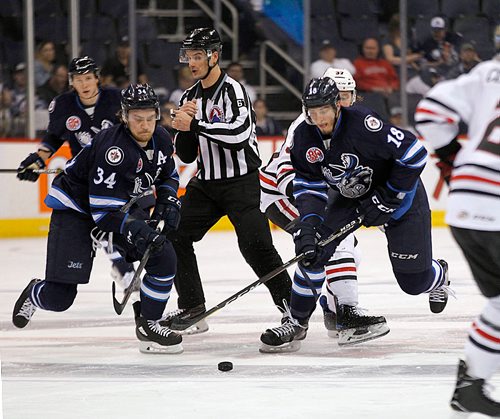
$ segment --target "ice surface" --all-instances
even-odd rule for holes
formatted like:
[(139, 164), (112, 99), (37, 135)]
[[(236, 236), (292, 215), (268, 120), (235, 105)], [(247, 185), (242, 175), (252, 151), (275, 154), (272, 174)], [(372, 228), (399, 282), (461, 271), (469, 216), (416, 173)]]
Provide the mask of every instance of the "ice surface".
[[(442, 314), (430, 314), (426, 295), (411, 297), (402, 293), (393, 277), (387, 254), (385, 238), (377, 229), (362, 229), (357, 235), (364, 255), (359, 274), (360, 306), (367, 308), (370, 314), (386, 316), (391, 332), (384, 337), (361, 345), (339, 348), (335, 339), (327, 337), (320, 310), (313, 315), (308, 335), (299, 352), (291, 354), (262, 354), (258, 352), (260, 335), (266, 328), (278, 325), (280, 317), (264, 285), (259, 287), (209, 318), (209, 333), (184, 337), (184, 353), (179, 355), (145, 355), (138, 351), (131, 306), (120, 316), (114, 314), (111, 297), (110, 263), (102, 252), (97, 255), (90, 285), (80, 286), (74, 306), (64, 313), (37, 311), (30, 325), (24, 330), (15, 330), (10, 321), (13, 304), (31, 277), (44, 275), (45, 239), (0, 240), (1, 281), (0, 286), (0, 311), (3, 411), (5, 419), (150, 418), (173, 419), (283, 419), (304, 418), (437, 419), (455, 417), (448, 405), (453, 387), (458, 359), (462, 354), (468, 326), (485, 302), (475, 285), (465, 261), (447, 229), (434, 229), (433, 234), (435, 256), (449, 261), (451, 281), (459, 299), (450, 301)], [(238, 252), (235, 234), (231, 232), (209, 233), (196, 247), (207, 300), (207, 307), (211, 307), (257, 279)], [(284, 261), (293, 257), (292, 242), (285, 233), (273, 231), (275, 241)], [(217, 363), (225, 360), (233, 362), (235, 368), (229, 372), (218, 372)], [(176, 309), (176, 297), (174, 293), (167, 308)]]

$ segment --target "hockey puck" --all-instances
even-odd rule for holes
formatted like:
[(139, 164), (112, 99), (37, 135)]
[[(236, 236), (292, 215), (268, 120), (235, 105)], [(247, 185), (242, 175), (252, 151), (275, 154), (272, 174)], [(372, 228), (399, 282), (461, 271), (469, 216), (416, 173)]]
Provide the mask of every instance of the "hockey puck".
[(226, 371), (230, 371), (233, 369), (233, 365), (232, 363), (228, 361), (226, 361), (218, 363), (218, 370), (226, 372)]

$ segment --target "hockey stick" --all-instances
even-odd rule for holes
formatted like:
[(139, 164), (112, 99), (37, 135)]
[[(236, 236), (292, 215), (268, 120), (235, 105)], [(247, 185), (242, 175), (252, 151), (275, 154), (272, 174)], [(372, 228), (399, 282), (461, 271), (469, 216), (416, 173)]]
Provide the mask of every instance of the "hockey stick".
[[(305, 258), (305, 254), (301, 253), (282, 265), (257, 280), (226, 299), (207, 311), (198, 316), (192, 318), (188, 323), (179, 326), (175, 329), (181, 331), (187, 329), (236, 300), (251, 291), (258, 286), (265, 283), (284, 271), (292, 265), (301, 261)], [(337, 232), (333, 233), (325, 239), (321, 240), (318, 244), (319, 247), (323, 247), (330, 243), (334, 240), (359, 227), (363, 220), (364, 216), (360, 215), (354, 220), (350, 222), (338, 230)]]
[[(33, 173), (38, 174), (57, 174), (63, 171), (63, 169), (59, 168), (55, 168), (57, 169), (35, 169), (31, 170)], [(24, 172), (24, 170), (20, 172), (16, 169), (0, 169), (0, 173), (20, 173)]]
[(113, 304), (115, 311), (118, 315), (121, 315), (130, 297), (134, 291), (136, 283), (140, 281), (140, 277), (145, 266), (149, 259), (151, 252), (152, 248), (152, 244), (147, 247), (147, 248), (136, 271), (130, 284), (124, 291), (124, 296), (123, 301), (119, 302), (116, 297), (116, 285), (114, 281), (112, 282), (112, 286)]

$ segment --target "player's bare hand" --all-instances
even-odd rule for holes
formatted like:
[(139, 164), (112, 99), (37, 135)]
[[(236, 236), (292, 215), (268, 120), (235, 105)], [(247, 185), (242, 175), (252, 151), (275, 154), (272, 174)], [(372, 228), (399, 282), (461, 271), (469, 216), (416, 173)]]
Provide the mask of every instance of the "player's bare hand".
[(190, 125), (193, 118), (192, 116), (185, 112), (180, 110), (176, 110), (178, 111), (175, 111), (175, 116), (173, 120), (172, 121), (172, 127), (177, 130), (180, 131), (189, 131), (190, 129)]
[(192, 117), (193, 117), (196, 115), (197, 111), (196, 99), (194, 99), (192, 100), (187, 102), (182, 105), (179, 109), (181, 111), (185, 112)]

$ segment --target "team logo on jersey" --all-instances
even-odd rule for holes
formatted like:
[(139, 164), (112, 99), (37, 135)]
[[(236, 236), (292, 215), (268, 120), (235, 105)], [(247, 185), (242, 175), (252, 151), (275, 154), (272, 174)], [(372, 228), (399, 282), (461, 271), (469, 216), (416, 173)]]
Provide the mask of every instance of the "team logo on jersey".
[(369, 115), (365, 117), (364, 122), (365, 127), (370, 131), (375, 132), (377, 132), (381, 130), (383, 125), (381, 120), (371, 115)]
[(124, 154), (121, 148), (117, 147), (118, 146), (113, 146), (108, 149), (106, 153), (105, 158), (108, 163), (109, 164), (113, 166), (119, 165), (122, 162), (124, 158)]
[(81, 119), (77, 116), (70, 116), (66, 121), (66, 128), (70, 131), (75, 131), (81, 128)]
[(322, 162), (324, 159), (324, 155), (322, 151), (322, 150), (317, 147), (310, 147), (306, 152), (306, 158), (309, 163), (313, 163)]
[[(342, 165), (329, 164), (329, 167), (323, 167), (322, 170), (324, 176), (329, 183), (336, 186), (342, 195), (348, 198), (358, 198), (367, 192), (371, 187), (373, 170), (372, 168), (359, 165), (359, 159), (356, 155), (348, 153), (344, 153), (341, 155)], [(333, 173), (330, 169), (333, 169)]]
[(224, 119), (224, 114), (221, 108), (217, 106), (214, 105), (211, 109), (209, 114), (209, 118), (210, 122), (214, 123), (215, 122), (224, 122), (225, 118)]
[(136, 173), (138, 173), (142, 170), (143, 166), (143, 162), (142, 158), (139, 158), (138, 164), (136, 169)]
[(83, 131), (75, 134), (75, 136), (81, 146), (83, 147), (87, 145), (91, 142), (93, 137), (92, 136), (89, 132), (85, 131)]
[(56, 103), (55, 99), (53, 99), (50, 103), (48, 107), (48, 112), (51, 113), (54, 111)]

